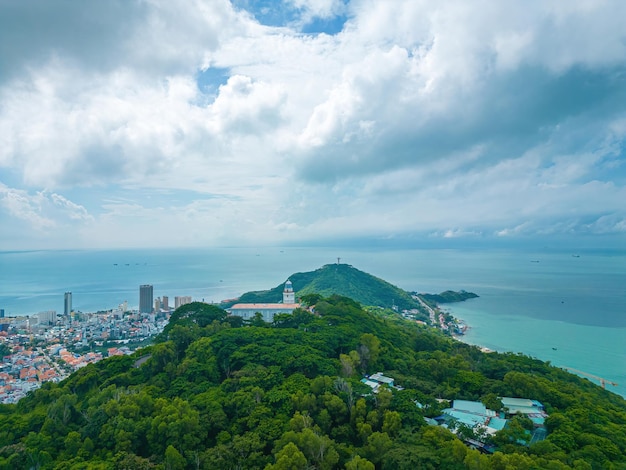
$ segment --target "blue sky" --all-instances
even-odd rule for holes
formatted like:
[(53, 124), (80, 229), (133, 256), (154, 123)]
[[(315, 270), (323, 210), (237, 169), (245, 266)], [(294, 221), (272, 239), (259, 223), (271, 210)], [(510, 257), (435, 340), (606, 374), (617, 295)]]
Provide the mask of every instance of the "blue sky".
[(129, 1), (7, 0), (0, 5), (0, 244), (5, 249), (92, 248), (344, 243), (360, 240), (431, 244), (436, 242), (531, 243), (568, 240), (571, 244), (626, 246), (626, 28), (626, 3), (619, 1), (493, 1), (257, 0)]

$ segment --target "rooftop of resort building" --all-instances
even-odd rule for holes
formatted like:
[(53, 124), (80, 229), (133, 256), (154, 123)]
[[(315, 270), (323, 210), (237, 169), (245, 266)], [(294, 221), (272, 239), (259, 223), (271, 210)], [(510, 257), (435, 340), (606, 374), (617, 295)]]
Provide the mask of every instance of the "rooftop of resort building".
[(531, 434), (531, 441), (535, 442), (545, 438), (544, 420), (547, 415), (543, 410), (543, 406), (539, 401), (520, 398), (503, 397), (501, 400), (503, 404), (503, 408), (507, 412), (498, 412), (488, 409), (482, 402), (463, 400), (454, 400), (451, 408), (444, 409), (441, 416), (436, 419), (447, 427), (455, 428), (458, 423), (474, 429), (482, 428), (487, 434), (494, 434), (506, 427), (508, 420), (505, 416), (513, 414), (522, 414), (531, 419), (535, 426), (535, 430)]
[(390, 386), (394, 386), (394, 379), (389, 377), (384, 376), (382, 372), (377, 372), (369, 377), (370, 380), (380, 383), (382, 383), (386, 384)]

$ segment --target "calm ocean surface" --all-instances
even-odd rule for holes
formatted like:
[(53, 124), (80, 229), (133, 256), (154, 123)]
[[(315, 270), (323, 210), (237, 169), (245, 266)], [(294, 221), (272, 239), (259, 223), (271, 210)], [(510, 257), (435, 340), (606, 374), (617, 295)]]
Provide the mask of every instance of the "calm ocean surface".
[(196, 300), (215, 301), (235, 297), (249, 290), (267, 289), (285, 281), (294, 272), (311, 271), (338, 259), (410, 291), (429, 292), (463, 289), (477, 293), (480, 298), (449, 307), (455, 316), (466, 321), (471, 328), (466, 335), (465, 341), (500, 351), (521, 352), (550, 362), (554, 365), (571, 367), (619, 383), (618, 387), (606, 387), (626, 397), (626, 251), (567, 252), (495, 250), (397, 250), (329, 248), (237, 248), (172, 250), (0, 252), (0, 306), (7, 316), (33, 314), (45, 310), (63, 311), (63, 292), (72, 291), (74, 309), (88, 312), (113, 308), (126, 300), (132, 308), (138, 306), (139, 284), (154, 284), (154, 297), (167, 295), (173, 305), (174, 296), (189, 295)]

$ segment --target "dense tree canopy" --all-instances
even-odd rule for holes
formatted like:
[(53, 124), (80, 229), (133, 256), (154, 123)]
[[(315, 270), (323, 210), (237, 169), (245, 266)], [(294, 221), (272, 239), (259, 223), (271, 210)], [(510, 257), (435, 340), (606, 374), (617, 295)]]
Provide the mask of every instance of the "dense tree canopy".
[[(0, 406), (0, 469), (32, 468), (51, 469), (193, 469), (197, 468), (320, 469), (385, 469), (624, 468), (626, 464), (626, 402), (620, 397), (543, 362), (522, 355), (486, 353), (413, 323), (368, 314), (353, 300), (337, 296), (316, 299), (315, 314), (302, 310), (291, 316), (278, 316), (273, 324), (244, 324), (216, 307), (195, 303), (179, 308), (157, 343), (130, 356), (114, 357), (79, 370), (60, 384), (48, 383), (16, 404)], [(471, 399), (496, 407), (500, 396), (528, 397), (542, 401), (549, 412), (547, 440), (524, 446), (525, 420), (518, 420), (493, 440), (499, 449), (491, 456), (470, 449), (446, 429), (425, 424), (424, 416), (437, 416), (445, 405), (436, 399)], [(379, 371), (395, 378), (404, 390), (382, 389), (377, 395), (359, 381), (363, 375)]]

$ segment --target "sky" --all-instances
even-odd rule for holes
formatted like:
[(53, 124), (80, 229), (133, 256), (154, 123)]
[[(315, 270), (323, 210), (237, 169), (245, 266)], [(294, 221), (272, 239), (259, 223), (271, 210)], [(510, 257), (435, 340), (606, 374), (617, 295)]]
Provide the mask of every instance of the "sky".
[(619, 0), (437, 1), (423, 0), (117, 0), (76, 2), (72, 0), (1, 0), (0, 5), (0, 250), (39, 249), (264, 245), (402, 241), (418, 243), (478, 240), (489, 244), (509, 241), (582, 240), (599, 245), (626, 246), (626, 2)]

